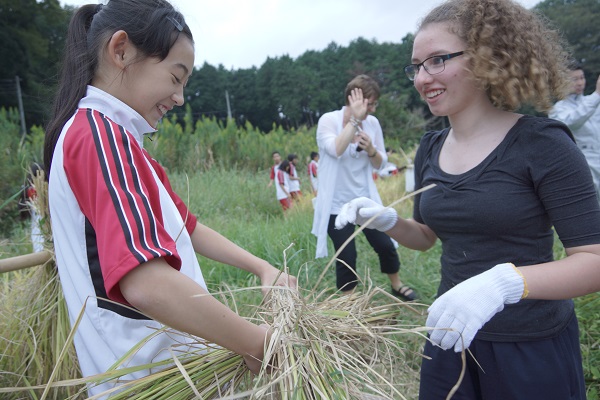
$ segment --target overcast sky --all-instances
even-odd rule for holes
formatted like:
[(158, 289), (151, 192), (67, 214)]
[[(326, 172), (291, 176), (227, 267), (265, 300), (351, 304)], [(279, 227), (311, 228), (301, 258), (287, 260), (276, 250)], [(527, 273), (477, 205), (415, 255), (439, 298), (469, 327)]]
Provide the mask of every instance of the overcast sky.
[[(268, 57), (280, 57), (286, 54), (295, 59), (308, 50), (323, 51), (331, 41), (345, 47), (353, 40), (361, 37), (381, 43), (387, 42), (400, 43), (407, 33), (415, 32), (418, 21), (432, 8), (442, 2), (441, 0), (235, 0), (171, 0), (172, 4), (183, 14), (192, 31), (196, 45), (195, 66), (201, 66), (205, 61), (214, 66), (221, 64), (227, 69), (249, 68), (253, 66), (260, 67)], [(89, 0), (61, 0), (61, 4), (80, 5), (107, 1)], [(542, 0), (516, 0), (528, 9), (537, 4)]]

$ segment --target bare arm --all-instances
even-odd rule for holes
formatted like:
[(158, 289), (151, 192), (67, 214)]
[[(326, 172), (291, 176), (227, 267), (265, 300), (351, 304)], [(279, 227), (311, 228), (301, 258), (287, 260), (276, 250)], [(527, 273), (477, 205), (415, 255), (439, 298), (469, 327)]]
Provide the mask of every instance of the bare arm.
[(264, 349), (267, 332), (265, 328), (254, 324), (239, 316), (213, 297), (192, 279), (174, 269), (163, 259), (158, 258), (140, 265), (127, 274), (120, 282), (120, 288), (123, 295), (128, 302), (146, 315), (172, 328), (200, 337), (229, 349), (245, 357), (249, 367), (255, 374), (259, 371)]
[(192, 233), (191, 237), (194, 249), (197, 253), (216, 261), (236, 267), (254, 274), (260, 278), (263, 286), (288, 286), (292, 288), (297, 288), (297, 281), (295, 277), (282, 272), (264, 260), (250, 253), (212, 229), (202, 224), (197, 223), (196, 228)]
[[(337, 229), (341, 229), (349, 223), (354, 224), (363, 225), (368, 224), (371, 228), (384, 232), (405, 247), (416, 250), (426, 251), (434, 245), (437, 239), (437, 235), (427, 226), (412, 219), (406, 219), (400, 218), (394, 208), (384, 206), (367, 197), (358, 197), (343, 205), (335, 221), (335, 225)], [(428, 187), (419, 190), (426, 190), (430, 187)]]
[(563, 259), (544, 264), (520, 267), (519, 269), (524, 275), (529, 291), (528, 298), (552, 300), (573, 298), (600, 291), (600, 244), (565, 249), (568, 256)]
[(437, 236), (427, 225), (419, 223), (412, 219), (404, 219), (399, 217), (395, 225), (389, 230), (386, 233), (400, 244), (405, 247), (416, 250), (425, 251), (431, 248), (435, 243), (437, 239)]
[(368, 154), (373, 154), (372, 158), (371, 155), (369, 158), (370, 162), (373, 167), (373, 168), (378, 169), (382, 166), (382, 163), (383, 159), (380, 153), (380, 152), (375, 149)]
[(357, 131), (355, 127), (349, 121), (344, 127), (342, 131), (335, 139), (335, 146), (337, 158), (341, 156), (347, 148), (349, 144), (353, 141)]

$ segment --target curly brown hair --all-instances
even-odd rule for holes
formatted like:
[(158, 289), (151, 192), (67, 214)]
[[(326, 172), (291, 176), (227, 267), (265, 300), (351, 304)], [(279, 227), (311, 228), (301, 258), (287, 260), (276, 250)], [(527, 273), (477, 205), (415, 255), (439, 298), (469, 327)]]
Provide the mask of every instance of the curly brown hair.
[(487, 91), (489, 98), (496, 107), (509, 111), (514, 111), (524, 104), (529, 104), (539, 111), (548, 111), (556, 100), (564, 97), (569, 91), (568, 65), (569, 57), (564, 41), (558, 32), (550, 26), (549, 22), (540, 15), (523, 7), (512, 0), (449, 0), (432, 10), (420, 23), (419, 30), (431, 23), (451, 23), (451, 32), (460, 37), (467, 45), (465, 54), (470, 61), (470, 70), (478, 84)]

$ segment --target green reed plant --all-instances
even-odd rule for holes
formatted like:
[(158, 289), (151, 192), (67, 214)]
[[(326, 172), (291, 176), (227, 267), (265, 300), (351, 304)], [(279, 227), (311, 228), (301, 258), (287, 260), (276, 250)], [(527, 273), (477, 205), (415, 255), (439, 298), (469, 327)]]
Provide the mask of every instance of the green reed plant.
[(22, 151), (22, 137), (20, 129), (19, 117), (18, 112), (14, 109), (8, 109), (0, 108), (0, 146), (1, 151), (0, 160), (0, 237), (7, 237), (14, 224), (18, 221), (19, 211), (17, 206), (24, 181), (24, 172), (27, 162)]
[(160, 125), (157, 132), (146, 137), (144, 147), (167, 168), (173, 171), (191, 171), (206, 170), (216, 167), (223, 169), (246, 169), (252, 171), (266, 169), (272, 164), (271, 153), (277, 149), (284, 157), (291, 153), (298, 154), (300, 159), (307, 162), (311, 151), (316, 151), (315, 129), (301, 128), (292, 132), (286, 131), (279, 127), (274, 127), (272, 131), (264, 133), (255, 128), (249, 123), (240, 128), (232, 121), (224, 125), (213, 118), (204, 118), (197, 121), (192, 132), (187, 123), (182, 127), (175, 116), (164, 119)]

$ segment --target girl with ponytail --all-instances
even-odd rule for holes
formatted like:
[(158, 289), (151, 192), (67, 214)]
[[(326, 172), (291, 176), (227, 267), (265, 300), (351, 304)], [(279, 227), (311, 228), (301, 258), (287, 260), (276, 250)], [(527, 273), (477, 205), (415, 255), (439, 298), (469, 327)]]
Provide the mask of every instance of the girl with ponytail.
[[(111, 0), (105, 5), (84, 5), (76, 11), (70, 23), (53, 118), (48, 124), (45, 146), (45, 166), (49, 180), (49, 203), (58, 270), (72, 324), (84, 310), (74, 341), (83, 376), (102, 374), (134, 346), (164, 326), (189, 334), (179, 336), (173, 332), (157, 334), (130, 357), (127, 366), (141, 365), (171, 357), (169, 346), (190, 343), (190, 335), (201, 337), (243, 355), (252, 372), (259, 372), (269, 334), (267, 326), (258, 326), (242, 318), (209, 294), (195, 253), (256, 274), (264, 287), (274, 285), (296, 286), (296, 279), (278, 270), (265, 261), (249, 253), (198, 221), (171, 187), (165, 171), (143, 148), (144, 134), (155, 131), (158, 123), (169, 110), (184, 103), (183, 90), (193, 69), (194, 49), (192, 34), (182, 15), (164, 0)], [(108, 383), (88, 388), (93, 396), (111, 388)], [(129, 374), (125, 379), (139, 378), (151, 372), (147, 370)]]

